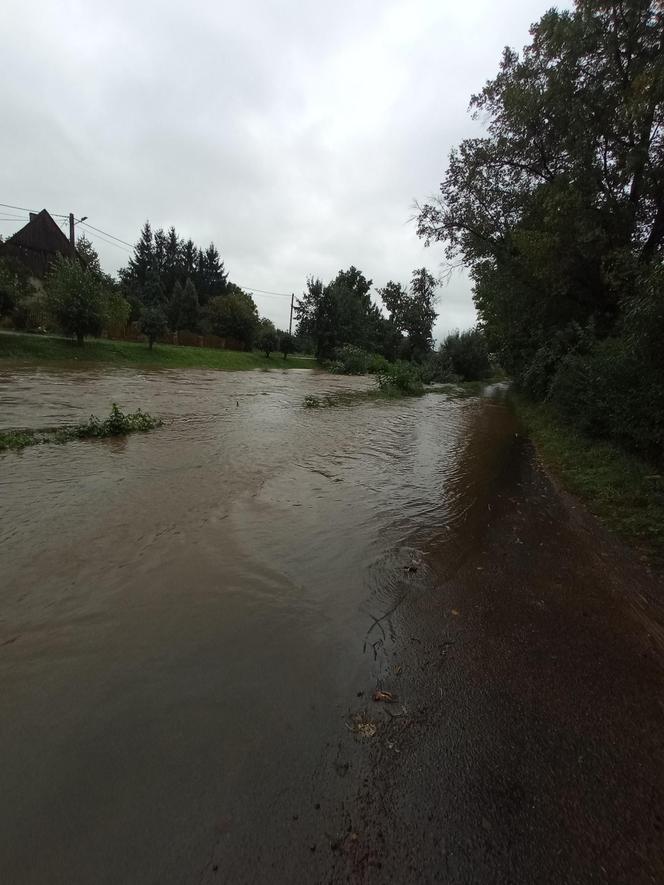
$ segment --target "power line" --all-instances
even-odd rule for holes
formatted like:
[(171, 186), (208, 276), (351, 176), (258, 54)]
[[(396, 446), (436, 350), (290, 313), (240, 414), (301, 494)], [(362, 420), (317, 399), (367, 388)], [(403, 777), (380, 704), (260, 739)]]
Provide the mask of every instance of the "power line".
[(129, 254), (132, 250), (117, 242), (114, 242), (106, 238), (95, 232), (92, 236), (94, 239), (98, 239), (116, 248), (121, 249)]
[(86, 222), (80, 222), (85, 226), (98, 233), (117, 241), (133, 250), (134, 248), (134, 244), (129, 243), (109, 233), (99, 229), (91, 225)]
[(0, 206), (7, 208), (13, 209), (26, 212), (33, 212), (36, 210), (29, 209), (22, 207), (16, 206), (9, 204), (0, 203)]
[(291, 297), (291, 293), (281, 293), (264, 290), (257, 289), (252, 287), (237, 283), (240, 288), (245, 289), (252, 292), (265, 295), (269, 295), (281, 297)]

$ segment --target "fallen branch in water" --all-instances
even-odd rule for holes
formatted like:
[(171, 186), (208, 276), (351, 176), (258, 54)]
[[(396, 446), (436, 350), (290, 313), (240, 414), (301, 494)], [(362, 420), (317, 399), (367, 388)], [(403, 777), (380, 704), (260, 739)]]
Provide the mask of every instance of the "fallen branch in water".
[(114, 402), (110, 414), (103, 420), (91, 415), (87, 422), (75, 425), (35, 429), (23, 429), (0, 431), (0, 450), (19, 450), (28, 446), (50, 443), (60, 444), (77, 439), (94, 438), (104, 438), (114, 436), (123, 436), (137, 432), (146, 432), (163, 425), (163, 421), (138, 409), (135, 413), (123, 413)]

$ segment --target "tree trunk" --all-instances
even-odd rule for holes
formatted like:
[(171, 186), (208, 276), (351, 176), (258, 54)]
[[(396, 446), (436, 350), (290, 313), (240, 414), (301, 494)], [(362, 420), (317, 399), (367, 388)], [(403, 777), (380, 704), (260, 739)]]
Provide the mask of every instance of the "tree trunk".
[(151, 350), (153, 349), (154, 339), (150, 338), (149, 339), (149, 349)]
[(84, 335), (81, 333), (76, 333), (76, 337), (77, 343), (78, 346), (82, 347), (84, 343)]

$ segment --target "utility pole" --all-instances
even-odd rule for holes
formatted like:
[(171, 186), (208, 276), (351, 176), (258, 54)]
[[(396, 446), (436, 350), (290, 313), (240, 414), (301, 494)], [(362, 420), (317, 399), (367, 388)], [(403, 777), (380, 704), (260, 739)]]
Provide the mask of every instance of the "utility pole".
[(71, 246), (75, 249), (75, 224), (79, 222), (84, 222), (89, 216), (84, 216), (76, 222), (75, 218), (74, 213), (69, 213), (69, 238)]
[(292, 334), (292, 321), (293, 317), (294, 301), (294, 293), (292, 293), (291, 298), (290, 312), (289, 329), (289, 334)]

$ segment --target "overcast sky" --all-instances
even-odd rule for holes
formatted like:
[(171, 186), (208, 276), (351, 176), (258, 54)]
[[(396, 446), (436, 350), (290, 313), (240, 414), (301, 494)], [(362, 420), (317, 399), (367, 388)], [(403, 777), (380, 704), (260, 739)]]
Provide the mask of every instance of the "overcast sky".
[[(234, 281), (246, 287), (300, 294), (309, 274), (327, 279), (354, 263), (379, 287), (390, 279), (407, 282), (413, 268), (425, 265), (438, 276), (443, 258), (442, 245), (425, 249), (415, 235), (412, 204), (437, 190), (451, 146), (482, 131), (466, 112), (470, 96), (496, 73), (503, 45), (524, 46), (530, 25), (552, 4), (543, 0), (398, 0), (339, 0), (335, 3), (255, 0), (176, 3), (165, 0), (61, 2), (24, 0), (3, 7), (0, 167), (0, 203), (88, 216), (91, 224), (133, 244), (146, 217), (155, 228), (172, 226), (202, 246), (214, 240)], [(474, 324), (469, 282), (461, 272), (440, 289), (436, 334)], [(281, 326), (287, 325), (289, 299), (256, 294), (259, 310)], [(126, 263), (129, 254), (89, 232), (109, 273)], [(0, 232), (10, 235), (24, 223), (0, 206)]]

